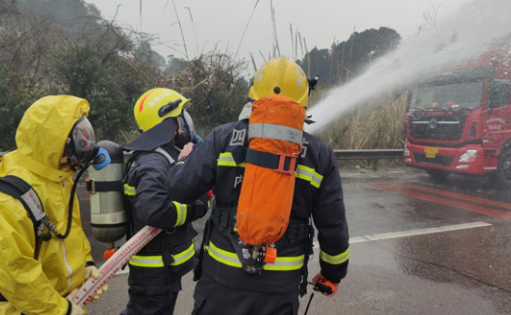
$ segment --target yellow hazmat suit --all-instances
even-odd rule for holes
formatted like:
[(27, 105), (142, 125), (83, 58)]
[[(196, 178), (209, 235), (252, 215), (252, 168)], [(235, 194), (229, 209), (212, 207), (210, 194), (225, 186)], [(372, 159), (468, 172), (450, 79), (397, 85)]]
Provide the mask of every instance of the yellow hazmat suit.
[[(35, 238), (32, 222), (26, 210), (19, 201), (7, 195), (0, 193), (0, 292), (9, 302), (0, 302), (0, 315), (38, 314), (43, 315), (65, 315), (68, 309), (68, 303), (64, 296), (84, 283), (85, 262), (92, 262), (89, 243), (82, 229), (78, 198), (74, 198), (72, 226), (69, 236), (64, 240), (53, 236), (51, 240), (42, 243), (38, 260), (34, 260)], [(71, 96), (48, 96), (36, 101), (25, 113), (17, 130), (16, 137), (17, 150), (5, 155), (0, 161), (0, 176), (13, 175), (20, 177), (35, 189), (41, 200), (46, 214), (55, 225), (60, 233), (64, 234), (67, 226), (68, 208), (73, 181), (72, 177), (73, 173), (68, 165), (60, 165), (60, 159), (63, 155), (66, 140), (75, 122), (89, 111), (89, 105), (86, 100)]]

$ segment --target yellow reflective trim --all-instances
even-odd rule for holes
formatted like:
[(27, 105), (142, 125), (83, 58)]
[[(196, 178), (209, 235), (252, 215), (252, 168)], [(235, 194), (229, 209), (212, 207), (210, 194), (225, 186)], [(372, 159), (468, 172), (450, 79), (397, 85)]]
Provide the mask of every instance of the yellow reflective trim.
[(172, 255), (174, 262), (170, 265), (174, 266), (177, 266), (182, 264), (191, 259), (195, 254), (195, 249), (193, 241), (191, 245), (189, 248), (182, 252), (176, 255)]
[(241, 261), (240, 263), (239, 259), (235, 253), (231, 253), (227, 251), (221, 249), (217, 247), (211, 242), (210, 241), (209, 246), (206, 246), (206, 249), (211, 257), (221, 263), (234, 267), (241, 268), (242, 266)]
[(302, 268), (304, 264), (304, 260), (305, 256), (301, 255), (302, 256), (288, 257), (277, 257), (275, 263), (273, 264), (267, 264), (263, 266), (264, 271), (265, 270), (280, 271), (287, 271), (298, 270)]
[(174, 226), (174, 227), (181, 226), (185, 223), (187, 215), (187, 204), (183, 204), (173, 201), (172, 202), (176, 209), (177, 216), (176, 223)]
[(162, 256), (141, 256), (135, 255), (129, 260), (129, 264), (135, 266), (139, 267), (152, 268), (159, 268), (164, 267)]
[(162, 256), (161, 255), (157, 256), (145, 256), (135, 255), (133, 256), (132, 257), (132, 258), (139, 259), (144, 259), (153, 260), (162, 259)]
[(311, 185), (317, 188), (320, 188), (321, 183), (323, 179), (323, 176), (315, 171), (315, 169), (299, 164), (295, 173), (295, 176), (300, 179), (308, 181)]
[(133, 186), (131, 186), (126, 183), (124, 185), (124, 194), (130, 196), (135, 196), (136, 194), (136, 188)]
[(323, 176), (316, 172), (315, 171), (311, 180), (311, 185), (319, 189), (322, 181), (323, 180)]
[(179, 161), (175, 164), (177, 165), (184, 164), (184, 161)]
[[(161, 255), (159, 256), (145, 256), (135, 255), (129, 260), (129, 264), (135, 266), (139, 267), (152, 268), (159, 268), (164, 267), (163, 259)], [(195, 250), (193, 242), (190, 247), (180, 253), (175, 255), (171, 255), (173, 259), (171, 266), (178, 266), (185, 263), (189, 260), (195, 256)]]
[(245, 162), (238, 164), (236, 164), (236, 163), (231, 152), (223, 152), (225, 153), (220, 153), (220, 154), (217, 160), (217, 166), (237, 167), (245, 167), (246, 165), (246, 163)]
[(320, 252), (320, 259), (327, 263), (334, 265), (338, 265), (343, 263), (347, 261), (349, 258), (350, 247), (344, 252), (338, 255), (334, 256), (332, 256), (328, 254), (322, 250)]
[[(304, 264), (304, 255), (299, 256), (283, 257), (277, 257), (274, 264), (265, 264), (263, 267), (264, 270), (273, 271), (289, 271), (298, 270), (302, 268)], [(236, 253), (234, 253), (221, 249), (216, 246), (210, 241), (209, 246), (206, 246), (206, 249), (211, 257), (217, 261), (224, 264), (229, 266), (238, 268), (242, 268), (242, 265)]]

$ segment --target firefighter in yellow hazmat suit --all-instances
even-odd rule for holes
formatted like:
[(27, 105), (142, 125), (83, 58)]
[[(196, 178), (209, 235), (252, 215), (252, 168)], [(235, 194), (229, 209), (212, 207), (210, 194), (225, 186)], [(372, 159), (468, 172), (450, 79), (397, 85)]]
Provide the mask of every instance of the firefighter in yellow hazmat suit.
[[(0, 193), (0, 315), (36, 314), (41, 315), (77, 315), (84, 314), (84, 310), (71, 302), (73, 293), (89, 277), (97, 278), (99, 274), (93, 262), (89, 243), (82, 229), (78, 199), (74, 197), (72, 219), (69, 234), (64, 238), (53, 235), (51, 239), (40, 242), (38, 257), (35, 257), (36, 241), (33, 224), (26, 210), (18, 200), (6, 194)], [(73, 183), (72, 174), (80, 166), (80, 157), (72, 156), (82, 152), (78, 150), (67, 150), (78, 125), (84, 125), (90, 127), (81, 130), (80, 145), (95, 143), (92, 127), (86, 118), (90, 107), (86, 100), (71, 96), (48, 96), (40, 99), (27, 109), (18, 127), (16, 135), (17, 150), (3, 156), (0, 162), (0, 176), (13, 175), (22, 179), (36, 191), (40, 198), (44, 211), (59, 233), (65, 234), (68, 227), (68, 209)]]

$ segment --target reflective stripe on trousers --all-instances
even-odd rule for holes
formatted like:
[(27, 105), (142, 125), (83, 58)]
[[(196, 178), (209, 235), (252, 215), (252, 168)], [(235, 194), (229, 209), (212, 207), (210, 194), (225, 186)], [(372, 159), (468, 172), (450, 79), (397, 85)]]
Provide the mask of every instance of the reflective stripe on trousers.
[[(152, 256), (134, 255), (129, 261), (129, 264), (133, 266), (151, 268), (159, 268), (164, 267), (163, 259), (162, 255)], [(182, 264), (189, 260), (195, 255), (195, 250), (193, 242), (190, 247), (184, 251), (176, 255), (172, 255), (173, 261), (170, 265), (173, 266), (178, 266)]]
[[(302, 256), (277, 257), (275, 263), (271, 264), (267, 262), (263, 267), (264, 270), (277, 271), (289, 271), (298, 270), (302, 268), (304, 264), (304, 255), (300, 255)], [(209, 245), (205, 247), (207, 251), (212, 258), (221, 263), (229, 266), (238, 268), (242, 268), (242, 264), (238, 257), (236, 253), (231, 252), (221, 249), (215, 245), (210, 241)]]

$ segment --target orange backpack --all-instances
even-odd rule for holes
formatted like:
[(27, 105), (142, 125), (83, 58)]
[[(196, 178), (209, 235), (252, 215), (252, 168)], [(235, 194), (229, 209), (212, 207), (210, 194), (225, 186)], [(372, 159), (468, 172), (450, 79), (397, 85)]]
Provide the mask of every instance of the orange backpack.
[(246, 158), (246, 167), (237, 210), (236, 221), (239, 236), (244, 243), (255, 246), (264, 246), (274, 244), (282, 237), (288, 226), (294, 193), (296, 161), (301, 151), (303, 138), (303, 126), (305, 118), (305, 108), (290, 98), (278, 95), (273, 95), (259, 99), (253, 103), (248, 127), (249, 146)]

